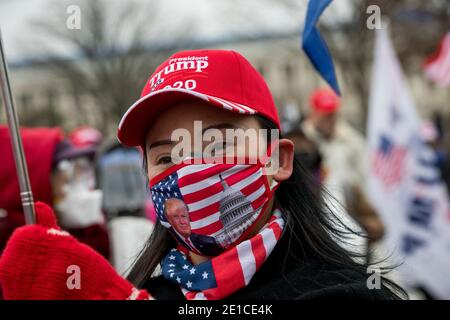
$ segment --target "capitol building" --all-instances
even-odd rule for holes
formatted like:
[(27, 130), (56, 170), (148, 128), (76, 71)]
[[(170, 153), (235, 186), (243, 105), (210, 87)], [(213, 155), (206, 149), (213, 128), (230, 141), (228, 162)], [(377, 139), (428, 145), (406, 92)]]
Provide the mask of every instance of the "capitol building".
[(218, 243), (224, 248), (228, 247), (231, 243), (235, 242), (250, 225), (254, 222), (256, 215), (251, 203), (240, 190), (230, 187), (220, 174), (219, 176), (223, 189), (222, 197), (219, 204), (220, 220), (223, 224), (223, 228), (216, 236)]

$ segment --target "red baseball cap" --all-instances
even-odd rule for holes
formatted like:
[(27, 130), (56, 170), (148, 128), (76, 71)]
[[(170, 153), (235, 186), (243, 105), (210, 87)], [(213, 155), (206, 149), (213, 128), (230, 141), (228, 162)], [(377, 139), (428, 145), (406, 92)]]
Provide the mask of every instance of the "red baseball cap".
[(92, 127), (88, 127), (84, 126), (76, 129), (72, 131), (69, 135), (70, 142), (75, 146), (78, 147), (83, 147), (95, 145), (100, 145), (101, 141), (102, 141), (103, 137), (100, 131)]
[(81, 157), (88, 157), (92, 159), (94, 158), (101, 143), (103, 138), (102, 134), (97, 129), (90, 127), (79, 127), (71, 132), (68, 137), (68, 139), (63, 140), (57, 145), (55, 149), (53, 161), (53, 165), (55, 165), (59, 162), (63, 160), (68, 160), (75, 159)]
[(208, 102), (212, 106), (243, 114), (258, 114), (270, 120), (280, 129), (280, 123), (276, 107), (269, 89), (263, 78), (249, 62), (237, 52), (224, 50), (193, 50), (176, 53), (158, 67), (146, 83), (141, 94), (141, 98), (132, 105), (123, 116), (118, 127), (118, 138), (121, 143), (128, 146), (142, 146), (147, 132), (156, 116), (166, 108), (178, 102), (196, 100)]
[(339, 97), (334, 93), (334, 91), (328, 88), (321, 88), (323, 89), (318, 89), (313, 92), (310, 97), (310, 104), (313, 109), (317, 111), (325, 114), (335, 112), (339, 109), (340, 103)]

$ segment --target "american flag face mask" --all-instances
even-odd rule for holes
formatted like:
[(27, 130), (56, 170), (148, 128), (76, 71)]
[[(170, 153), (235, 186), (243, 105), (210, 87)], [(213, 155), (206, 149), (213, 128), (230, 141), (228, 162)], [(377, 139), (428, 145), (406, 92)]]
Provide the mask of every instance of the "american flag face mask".
[(186, 162), (173, 166), (150, 181), (150, 187), (152, 198), (160, 223), (169, 230), (178, 243), (188, 250), (204, 256), (216, 256), (235, 245), (245, 238), (249, 230), (259, 219), (273, 195), (279, 183), (275, 182), (270, 187), (265, 170), (265, 165), (260, 161), (254, 164), (249, 164), (249, 160), (237, 162), (245, 164), (207, 163), (203, 159), (200, 163)]

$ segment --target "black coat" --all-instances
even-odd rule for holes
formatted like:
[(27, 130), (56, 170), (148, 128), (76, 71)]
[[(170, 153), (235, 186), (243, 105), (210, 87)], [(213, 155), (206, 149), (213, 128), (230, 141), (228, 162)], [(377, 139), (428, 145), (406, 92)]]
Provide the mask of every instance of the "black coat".
[(210, 256), (215, 256), (224, 250), (217, 244), (217, 243), (214, 237), (213, 237), (192, 233), (189, 237), (190, 240), (195, 247), (196, 248), (191, 248), (193, 245), (188, 244), (184, 239), (180, 237), (178, 233), (173, 230), (173, 228), (168, 229), (171, 233), (179, 243), (183, 244), (188, 247), (192, 250), (197, 249), (205, 255)]
[[(289, 253), (287, 249), (288, 245), (287, 233), (285, 233), (280, 240), (267, 260), (256, 273), (248, 285), (226, 298), (232, 300), (288, 300), (337, 299), (341, 300), (358, 299), (370, 300), (379, 299), (388, 299), (392, 297), (391, 292), (383, 286), (379, 289), (368, 289), (366, 284), (368, 275), (363, 271), (356, 271), (352, 269), (328, 265), (309, 255), (305, 255), (300, 261)], [(174, 300), (185, 299), (179, 286), (160, 276), (149, 280), (144, 287), (157, 299)]]
[(214, 256), (220, 254), (223, 250), (217, 243), (214, 237), (206, 236), (198, 234), (192, 233), (190, 236), (190, 240), (199, 251), (208, 256)]

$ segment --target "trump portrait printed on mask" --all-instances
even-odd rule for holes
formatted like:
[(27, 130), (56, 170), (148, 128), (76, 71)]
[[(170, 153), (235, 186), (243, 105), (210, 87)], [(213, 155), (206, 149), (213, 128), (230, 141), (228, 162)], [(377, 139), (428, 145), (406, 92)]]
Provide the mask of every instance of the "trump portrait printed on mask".
[(209, 236), (192, 233), (191, 228), (188, 207), (181, 199), (175, 198), (170, 198), (165, 203), (165, 207), (164, 211), (167, 220), (171, 226), (169, 231), (179, 243), (194, 252), (209, 256), (215, 256), (224, 250), (219, 246), (214, 238)]

